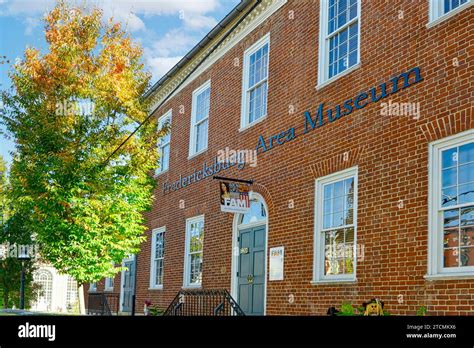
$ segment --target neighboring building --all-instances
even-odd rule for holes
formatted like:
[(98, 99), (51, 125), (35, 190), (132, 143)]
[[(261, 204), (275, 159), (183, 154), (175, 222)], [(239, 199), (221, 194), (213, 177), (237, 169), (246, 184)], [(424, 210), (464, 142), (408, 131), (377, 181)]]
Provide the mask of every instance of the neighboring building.
[[(136, 309), (141, 313), (146, 299), (165, 309), (181, 288), (228, 289), (247, 314), (267, 315), (325, 315), (328, 308), (348, 301), (357, 306), (375, 297), (385, 302), (385, 307), (391, 314), (414, 315), (421, 305), (434, 315), (466, 315), (474, 312), (474, 7), (469, 0), (422, 0), (412, 1), (324, 0), (318, 1), (252, 0), (243, 2), (148, 93), (155, 108), (172, 92), (172, 97), (154, 112), (160, 128), (165, 122), (171, 122), (171, 133), (158, 144), (161, 155), (153, 210), (146, 215), (149, 229), (135, 268), (133, 257), (123, 261), (131, 269), (117, 277), (109, 290), (120, 296), (122, 312), (130, 312), (136, 274)], [(243, 215), (220, 212), (219, 180), (212, 180), (213, 175), (254, 181), (251, 212)], [(220, 164), (215, 161), (220, 151), (231, 150), (258, 150), (257, 166)], [(269, 280), (269, 249), (284, 246), (284, 280)], [(103, 292), (103, 282), (98, 284), (97, 291)]]
[(31, 309), (34, 311), (61, 313), (79, 313), (78, 288), (77, 282), (71, 276), (59, 274), (55, 268), (47, 264), (39, 264), (37, 270), (34, 272), (33, 277), (35, 283), (41, 285), (41, 291), (39, 291), (37, 299), (32, 305)]

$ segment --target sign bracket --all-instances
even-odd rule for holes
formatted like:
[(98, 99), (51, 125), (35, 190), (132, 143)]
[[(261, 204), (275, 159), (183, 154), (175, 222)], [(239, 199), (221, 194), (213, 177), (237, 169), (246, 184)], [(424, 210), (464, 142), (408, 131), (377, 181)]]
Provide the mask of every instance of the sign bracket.
[(217, 176), (213, 176), (213, 179), (236, 182), (244, 183), (252, 185), (254, 182), (254, 180), (246, 180), (230, 178), (223, 177)]

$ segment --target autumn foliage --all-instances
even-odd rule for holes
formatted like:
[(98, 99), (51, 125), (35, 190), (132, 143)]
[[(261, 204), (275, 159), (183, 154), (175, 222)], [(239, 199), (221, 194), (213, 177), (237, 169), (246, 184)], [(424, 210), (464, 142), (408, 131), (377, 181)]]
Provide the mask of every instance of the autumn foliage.
[(101, 11), (97, 9), (71, 7), (61, 2), (45, 17), (45, 36), (49, 50), (43, 54), (34, 48), (27, 48), (23, 60), (15, 65), (11, 75), (13, 91), (3, 93), (4, 109), (0, 118), (17, 144), (10, 176), (16, 203), (31, 214), (31, 229), (40, 245), (42, 256), (59, 270), (70, 274), (80, 282), (92, 282), (113, 274), (119, 270), (111, 265), (137, 250), (144, 237), (143, 212), (151, 207), (154, 181), (149, 174), (154, 170), (157, 159), (155, 125), (147, 123), (108, 161), (110, 155), (148, 115), (148, 106), (142, 97), (149, 86), (150, 75), (144, 69), (142, 50), (122, 28), (120, 24), (104, 20)]

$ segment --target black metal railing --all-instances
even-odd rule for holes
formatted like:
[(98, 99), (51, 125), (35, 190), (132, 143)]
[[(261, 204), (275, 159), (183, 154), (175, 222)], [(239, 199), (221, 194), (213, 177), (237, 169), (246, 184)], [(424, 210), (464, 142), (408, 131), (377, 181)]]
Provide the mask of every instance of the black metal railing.
[(90, 315), (103, 315), (107, 316), (114, 315), (118, 314), (119, 308), (119, 294), (111, 293), (89, 293), (88, 299), (88, 303), (87, 314)]
[(232, 297), (226, 289), (219, 289), (215, 290), (180, 290), (163, 315), (168, 316), (244, 316), (245, 314), (237, 303)]

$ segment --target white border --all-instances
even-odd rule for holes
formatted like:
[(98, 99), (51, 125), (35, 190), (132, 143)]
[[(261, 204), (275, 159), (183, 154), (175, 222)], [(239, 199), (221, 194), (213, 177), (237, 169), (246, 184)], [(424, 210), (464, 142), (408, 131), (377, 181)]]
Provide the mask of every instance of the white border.
[[(314, 222), (314, 234), (313, 267), (313, 279), (311, 283), (315, 285), (322, 283), (353, 282), (356, 282), (357, 262), (358, 255), (356, 254), (357, 246), (357, 221), (358, 199), (358, 167), (356, 166), (316, 179), (315, 184), (315, 199)], [(354, 177), (354, 194), (353, 215), (354, 223), (354, 249), (353, 253), (354, 257), (354, 270), (352, 274), (336, 275), (326, 276), (323, 271), (324, 259), (324, 252), (323, 247), (324, 243), (322, 233), (321, 235), (322, 220), (323, 196), (323, 185), (333, 182), (342, 180), (353, 177)]]
[(316, 88), (320, 89), (327, 85), (357, 69), (361, 66), (361, 23), (361, 0), (358, 0), (358, 14), (356, 18), (351, 20), (351, 22), (358, 22), (358, 49), (357, 62), (352, 66), (337, 74), (330, 78), (328, 78), (329, 66), (329, 40), (327, 40), (328, 32), (327, 34), (328, 24), (328, 12), (329, 6), (328, 0), (320, 0), (319, 29), (319, 46), (318, 79)]
[[(270, 31), (245, 50), (243, 57), (242, 87), (241, 106), (241, 119), (239, 132), (249, 128), (255, 124), (262, 121), (267, 117), (268, 111), (269, 80), (270, 68), (269, 70), (270, 62), (270, 53), (271, 49), (270, 36)], [(267, 74), (266, 83), (267, 81), (266, 102), (266, 107), (265, 114), (258, 119), (248, 124), (248, 104), (249, 100), (248, 95), (249, 71), (250, 68), (249, 63), (249, 59), (251, 55), (262, 48), (268, 44)]]
[(267, 295), (267, 283), (268, 251), (269, 222), (269, 212), (268, 207), (262, 195), (252, 191), (252, 199), (260, 201), (263, 204), (266, 211), (266, 220), (255, 223), (242, 225), (239, 226), (239, 221), (242, 214), (234, 214), (233, 224), (232, 245), (231, 275), (231, 295), (235, 301), (238, 301), (238, 279), (237, 275), (239, 263), (239, 245), (238, 238), (240, 229), (243, 229), (255, 227), (265, 226), (266, 235), (265, 238), (265, 271), (264, 294), (264, 315), (266, 315)]
[[(183, 284), (182, 289), (187, 289), (202, 288), (202, 282), (200, 283), (192, 284), (188, 282), (190, 269), (188, 265), (188, 257), (190, 238), (190, 231), (189, 226), (193, 223), (202, 221), (203, 223), (204, 234), (203, 238), (205, 238), (205, 215), (199, 215), (186, 219), (186, 229), (185, 244), (184, 263), (183, 280)], [(204, 241), (203, 239), (202, 262), (204, 259)], [(203, 269), (200, 270), (203, 272)], [(204, 264), (204, 262), (201, 263)]]
[(194, 150), (196, 145), (196, 134), (195, 130), (196, 126), (196, 114), (197, 106), (196, 108), (197, 101), (197, 97), (208, 88), (210, 89), (209, 103), (211, 106), (211, 95), (212, 91), (211, 86), (211, 80), (208, 80), (192, 92), (192, 97), (191, 118), (190, 116), (191, 122), (190, 129), (189, 152), (188, 159), (190, 159), (206, 151), (207, 151), (209, 142), (209, 119), (211, 107), (209, 109), (207, 117), (208, 127), (206, 143), (205, 147), (199, 151), (195, 152)]
[(471, 6), (474, 5), (474, 0), (470, 0), (445, 14), (443, 14), (444, 10), (444, 1), (438, 0), (429, 0), (429, 21), (426, 27), (429, 28), (433, 27), (442, 22), (452, 17)]
[[(149, 286), (149, 290), (162, 290), (163, 288), (163, 284), (158, 285), (154, 283), (153, 278), (156, 272), (155, 267), (155, 261), (154, 257), (156, 249), (156, 238), (158, 234), (165, 234), (165, 239), (166, 237), (166, 227), (164, 226), (162, 227), (153, 229), (152, 231), (151, 246), (150, 263)], [(164, 263), (164, 257), (163, 259), (163, 265)], [(163, 267), (163, 273), (164, 271), (164, 265)], [(166, 247), (166, 242), (165, 245)]]
[(443, 240), (441, 232), (439, 228), (442, 224), (441, 214), (439, 214), (440, 190), (440, 177), (441, 151), (470, 142), (474, 141), (474, 128), (470, 130), (448, 137), (433, 142), (429, 144), (428, 191), (428, 269), (425, 278), (433, 280), (438, 279), (461, 279), (467, 277), (474, 276), (474, 266), (462, 267), (454, 267), (446, 268), (442, 267), (443, 263), (443, 248), (442, 246)]

